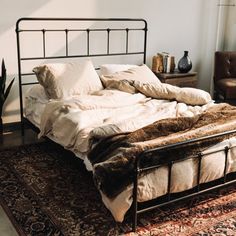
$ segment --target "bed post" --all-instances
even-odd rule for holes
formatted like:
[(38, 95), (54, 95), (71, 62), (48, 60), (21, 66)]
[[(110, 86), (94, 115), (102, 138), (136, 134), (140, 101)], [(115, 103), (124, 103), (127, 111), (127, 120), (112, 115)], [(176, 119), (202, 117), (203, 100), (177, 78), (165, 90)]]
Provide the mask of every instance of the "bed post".
[(138, 184), (139, 168), (139, 159), (140, 161), (139, 154), (135, 159), (134, 169), (133, 174), (133, 192), (132, 197), (133, 195), (133, 200), (132, 217), (132, 231), (134, 232), (136, 231), (137, 223), (137, 213), (138, 207), (137, 196)]
[(147, 41), (147, 29), (148, 31), (147, 26), (147, 21), (145, 20), (143, 20), (145, 24), (144, 31), (144, 53), (143, 58), (144, 56), (143, 61), (143, 63), (146, 64), (146, 53), (147, 47), (146, 49)]
[(19, 19), (16, 24), (16, 29), (17, 45), (17, 54), (18, 58), (17, 56), (18, 62), (18, 74), (19, 88), (20, 104), (20, 112), (21, 128), (21, 135), (24, 136), (24, 128), (23, 111), (23, 105), (22, 90), (22, 86), (21, 71), (21, 67), (20, 50), (20, 45), (19, 32), (20, 34), (19, 28), (19, 24), (21, 20), (22, 19)]

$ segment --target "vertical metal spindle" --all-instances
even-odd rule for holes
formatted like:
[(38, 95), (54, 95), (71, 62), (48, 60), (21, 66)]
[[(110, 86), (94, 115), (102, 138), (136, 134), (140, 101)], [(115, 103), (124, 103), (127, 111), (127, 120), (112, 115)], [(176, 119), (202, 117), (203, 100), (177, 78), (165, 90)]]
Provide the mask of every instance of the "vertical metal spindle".
[(109, 54), (110, 42), (110, 30), (108, 27), (107, 32), (107, 54)]
[(224, 150), (225, 152), (225, 160), (224, 175), (224, 184), (226, 182), (227, 178), (227, 173), (228, 159), (228, 154), (229, 148), (227, 145)]
[(46, 33), (45, 29), (42, 29), (43, 37), (43, 55), (44, 59), (46, 55), (45, 42), (45, 31)]
[(146, 61), (146, 51), (147, 37), (147, 29), (148, 31), (147, 26), (147, 22), (145, 21), (144, 36), (144, 57), (143, 60), (145, 65)]
[(140, 168), (139, 170), (139, 164), (140, 156), (137, 156), (135, 160), (135, 164), (133, 174), (133, 206), (132, 213), (133, 217), (132, 222), (132, 231), (134, 232), (136, 231), (137, 223), (137, 213), (138, 205), (137, 200), (138, 180)]
[(90, 29), (87, 29), (87, 55), (89, 55), (89, 48), (90, 44), (89, 46), (90, 42)]
[(200, 182), (201, 168), (202, 157), (203, 157), (202, 153), (199, 153), (198, 156), (198, 168), (197, 183), (197, 190), (199, 193), (200, 189)]
[(167, 189), (168, 193), (167, 191), (168, 197), (168, 201), (170, 201), (171, 195), (171, 191), (170, 193), (171, 187), (171, 183), (172, 171), (172, 167), (174, 162), (172, 160), (168, 165), (168, 191)]
[(21, 68), (21, 64), (20, 47), (20, 39), (18, 25), (17, 26), (16, 30), (17, 42), (17, 51), (18, 59), (17, 57), (18, 61), (18, 71), (19, 87), (20, 104), (20, 110), (21, 126), (21, 134), (23, 137), (25, 133), (24, 131), (24, 127), (23, 110), (23, 102), (22, 85)]
[(126, 53), (128, 53), (128, 49), (129, 39), (129, 30), (130, 29), (126, 28)]
[(68, 56), (68, 29), (65, 29), (66, 41), (66, 56)]

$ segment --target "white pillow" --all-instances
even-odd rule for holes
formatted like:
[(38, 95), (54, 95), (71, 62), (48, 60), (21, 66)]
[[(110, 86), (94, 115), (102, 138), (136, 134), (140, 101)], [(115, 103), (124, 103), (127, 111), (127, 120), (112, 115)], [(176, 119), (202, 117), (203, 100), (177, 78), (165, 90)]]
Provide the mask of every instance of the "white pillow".
[(109, 75), (120, 71), (124, 71), (134, 67), (137, 67), (137, 65), (125, 64), (104, 64), (100, 66), (100, 70), (99, 74), (102, 75)]
[(119, 81), (123, 80), (134, 81), (139, 81), (144, 83), (146, 82), (150, 82), (161, 83), (160, 81), (150, 69), (144, 64), (144, 65), (131, 68), (125, 71), (116, 72), (116, 73), (109, 75), (103, 75), (100, 77), (105, 87), (108, 87), (109, 83), (112, 79), (112, 81), (118, 80)]
[(176, 99), (178, 102), (182, 102), (191, 105), (202, 105), (206, 104), (212, 100), (212, 99), (209, 93), (203, 90), (194, 88), (181, 88), (179, 92), (176, 97)]
[(133, 94), (137, 92), (137, 91), (133, 85), (134, 83), (134, 81), (130, 80), (107, 80), (106, 83), (106, 88), (110, 89), (114, 89), (122, 91)]
[(152, 82), (146, 83), (144, 83), (137, 81), (134, 82), (134, 87), (139, 91), (145, 95), (149, 97), (155, 98), (158, 99), (166, 99), (171, 100), (176, 99), (176, 95), (180, 92), (181, 88), (169, 84)]
[(135, 81), (133, 85), (136, 89), (145, 95), (152, 98), (174, 100), (190, 105), (204, 105), (212, 101), (211, 97), (209, 93), (200, 89), (192, 88), (182, 88), (168, 84), (164, 83), (152, 83), (154, 82), (147, 83), (143, 83), (139, 81)]
[(92, 63), (91, 60), (87, 60), (83, 61), (75, 61), (67, 63), (59, 63), (45, 64), (34, 68), (33, 70), (35, 73), (40, 84), (43, 86), (48, 97), (52, 99), (64, 99), (70, 97), (74, 95), (86, 94), (103, 89), (102, 84)]

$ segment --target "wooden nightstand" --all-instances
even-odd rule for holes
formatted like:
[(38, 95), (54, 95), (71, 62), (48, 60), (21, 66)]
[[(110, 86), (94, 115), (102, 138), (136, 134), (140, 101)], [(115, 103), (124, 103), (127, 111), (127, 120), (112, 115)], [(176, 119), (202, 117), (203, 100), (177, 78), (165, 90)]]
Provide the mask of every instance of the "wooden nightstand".
[(177, 86), (182, 87), (190, 87), (197, 88), (197, 74), (196, 72), (192, 72), (184, 73), (175, 72), (173, 73), (155, 73), (155, 75), (162, 81), (160, 82), (166, 83)]

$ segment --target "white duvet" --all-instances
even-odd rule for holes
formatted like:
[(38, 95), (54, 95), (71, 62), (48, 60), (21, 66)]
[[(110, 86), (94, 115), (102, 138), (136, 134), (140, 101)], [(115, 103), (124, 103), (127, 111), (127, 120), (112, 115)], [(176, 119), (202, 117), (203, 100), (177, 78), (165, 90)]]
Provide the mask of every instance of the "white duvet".
[[(130, 94), (122, 91), (105, 89), (94, 93), (90, 95), (83, 95), (71, 98), (70, 100), (59, 101), (53, 100), (47, 103), (41, 116), (40, 129), (40, 136), (48, 136), (76, 154), (76, 155), (85, 157), (85, 163), (88, 169), (92, 171), (92, 167), (88, 165), (88, 161), (85, 156), (90, 147), (90, 139), (105, 137), (122, 132), (130, 132), (164, 118), (184, 116), (193, 116), (202, 112), (214, 104), (211, 102), (203, 106), (191, 106), (173, 101), (152, 99), (147, 97), (140, 93)], [(167, 192), (167, 185), (168, 171), (166, 167), (162, 167), (140, 179), (138, 189), (138, 201), (144, 201), (163, 195)], [(197, 163), (193, 160), (189, 160), (180, 163), (174, 164), (172, 171), (174, 181), (171, 184), (171, 192), (178, 192), (196, 186)], [(123, 221), (124, 215), (130, 207), (132, 203), (132, 186), (129, 186), (114, 199), (109, 199), (101, 192), (102, 199), (107, 208), (111, 211), (116, 221)], [(215, 158), (216, 167), (208, 164), (211, 162), (211, 155), (203, 160), (203, 164), (206, 171), (201, 175), (201, 182), (206, 182), (221, 176), (223, 172), (224, 160), (222, 157), (223, 153), (218, 153)], [(157, 184), (156, 178), (159, 180)], [(219, 158), (217, 163), (217, 157)]]
[(200, 113), (213, 103), (210, 103), (204, 106), (189, 106), (183, 103), (177, 103), (176, 101), (160, 100), (148, 98), (141, 93), (131, 94), (116, 90), (106, 90), (106, 89), (94, 93), (90, 95), (83, 95), (71, 98), (70, 100), (58, 101), (54, 100), (49, 102), (46, 106), (41, 118), (40, 129), (41, 131), (39, 136), (43, 136), (50, 135), (66, 148), (69, 149), (78, 154), (84, 156), (87, 152), (89, 148), (89, 142), (90, 138), (95, 137), (97, 138), (109, 136), (117, 133), (133, 131), (152, 123), (155, 121), (166, 118), (184, 116), (192, 116)]

